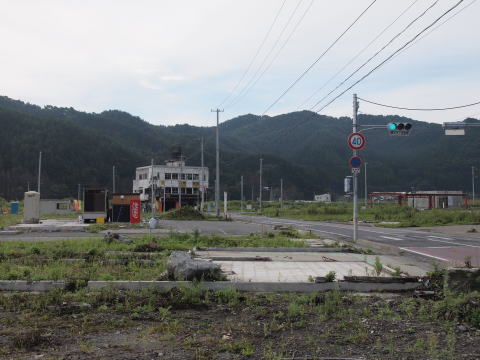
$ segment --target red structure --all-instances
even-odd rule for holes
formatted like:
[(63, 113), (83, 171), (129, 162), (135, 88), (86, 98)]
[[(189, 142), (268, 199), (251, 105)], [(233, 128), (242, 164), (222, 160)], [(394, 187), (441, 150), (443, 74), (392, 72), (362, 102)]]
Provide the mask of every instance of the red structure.
[(463, 193), (445, 193), (437, 192), (439, 193), (421, 192), (412, 193), (400, 192), (373, 192), (368, 194), (368, 203), (369, 207), (373, 207), (373, 199), (377, 197), (387, 197), (396, 198), (397, 203), (400, 205), (408, 204), (408, 199), (411, 198), (413, 199), (418, 198), (428, 198), (428, 209), (436, 208), (435, 204), (437, 199), (442, 197), (446, 198), (451, 197), (463, 197), (464, 207), (468, 209), (468, 198), (467, 194)]

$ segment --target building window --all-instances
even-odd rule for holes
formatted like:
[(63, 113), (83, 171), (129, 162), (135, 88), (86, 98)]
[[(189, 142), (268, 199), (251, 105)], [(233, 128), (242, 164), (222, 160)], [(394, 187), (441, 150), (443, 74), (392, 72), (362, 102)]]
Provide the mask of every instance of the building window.
[(193, 175), (191, 174), (187, 174), (187, 180), (192, 180), (193, 179)]
[(193, 180), (199, 180), (199, 174), (193, 174)]
[(172, 189), (172, 194), (178, 194), (178, 188), (174, 187), (170, 189)]
[(206, 181), (206, 174), (204, 174), (203, 177), (203, 181)]
[(57, 203), (56, 206), (57, 210), (68, 210), (68, 204), (66, 203)]
[(181, 176), (181, 180), (185, 180), (186, 176), (185, 178), (185, 174), (182, 173)]
[(178, 180), (178, 174), (176, 173), (172, 173), (171, 175), (171, 179)]
[(192, 193), (192, 188), (188, 188), (186, 189), (187, 193), (186, 191), (187, 194), (192, 194), (193, 192)]
[(165, 180), (167, 180), (171, 179), (171, 175), (173, 174), (170, 173), (165, 173)]
[(171, 188), (170, 187), (166, 187), (165, 189), (165, 193), (168, 194), (172, 193), (171, 192)]
[(181, 188), (181, 192), (182, 194), (186, 194), (186, 188)]

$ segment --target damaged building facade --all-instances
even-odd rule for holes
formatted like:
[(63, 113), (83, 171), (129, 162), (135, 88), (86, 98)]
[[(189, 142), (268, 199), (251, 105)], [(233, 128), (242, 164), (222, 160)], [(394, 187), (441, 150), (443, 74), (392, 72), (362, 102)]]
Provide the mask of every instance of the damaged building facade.
[(209, 173), (207, 167), (195, 166), (187, 166), (181, 152), (179, 147), (172, 152), (172, 160), (167, 160), (164, 165), (151, 165), (136, 168), (135, 178), (133, 181), (133, 193), (140, 194), (140, 199), (145, 207), (149, 208), (152, 203), (152, 190), (153, 193), (156, 210), (161, 212), (185, 206), (190, 206), (194, 207), (200, 204), (202, 193), (203, 191), (205, 199), (208, 186)]

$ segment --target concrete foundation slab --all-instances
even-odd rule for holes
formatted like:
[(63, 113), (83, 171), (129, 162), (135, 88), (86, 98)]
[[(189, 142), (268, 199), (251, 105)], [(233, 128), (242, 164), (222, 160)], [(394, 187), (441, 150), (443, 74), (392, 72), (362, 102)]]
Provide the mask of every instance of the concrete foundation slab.
[(362, 262), (325, 262), (279, 261), (259, 262), (261, 261), (214, 261), (219, 264), (224, 272), (232, 275), (227, 275), (230, 280), (238, 282), (309, 282), (309, 277), (324, 276), (331, 271), (335, 271), (337, 279), (342, 280), (344, 276), (353, 275), (360, 276), (370, 274), (374, 271), (372, 266)]
[(40, 223), (34, 224), (19, 224), (11, 226), (5, 227), (5, 230), (12, 231), (18, 231), (41, 232), (69, 231), (84, 231), (89, 225), (87, 224), (79, 223), (78, 220), (68, 219), (41, 219)]
[(358, 254), (330, 252), (326, 253), (318, 252), (266, 252), (244, 251), (238, 250), (240, 251), (196, 251), (195, 254), (197, 257), (214, 259), (217, 258), (231, 258), (231, 260), (248, 257), (254, 258), (259, 256), (262, 257), (267, 257), (274, 261), (291, 261), (314, 262), (323, 262), (331, 260), (338, 261), (350, 261), (348, 262), (364, 261)]

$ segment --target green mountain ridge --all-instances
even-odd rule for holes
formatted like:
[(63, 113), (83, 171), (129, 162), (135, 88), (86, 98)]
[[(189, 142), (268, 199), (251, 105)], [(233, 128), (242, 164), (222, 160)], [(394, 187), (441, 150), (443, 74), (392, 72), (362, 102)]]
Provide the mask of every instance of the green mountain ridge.
[[(160, 164), (170, 158), (171, 147), (181, 145), (189, 165), (200, 165), (200, 138), (205, 140), (205, 161), (210, 170), (210, 195), (213, 195), (215, 159), (215, 127), (199, 127), (188, 125), (163, 126), (150, 124), (140, 118), (118, 110), (108, 110), (97, 114), (78, 111), (72, 108), (41, 107), (5, 97), (0, 97), (0, 196), (9, 199), (20, 199), (29, 184), (36, 189), (38, 160), (38, 152), (42, 150), (42, 198), (76, 197), (78, 184), (112, 188), (112, 165), (116, 166), (118, 177), (116, 181), (118, 191), (130, 193), (136, 167), (150, 164), (151, 159)], [(221, 191), (228, 191), (230, 198), (239, 198), (240, 175), (245, 177), (245, 198), (258, 197), (259, 157), (264, 159), (263, 185), (273, 187), (273, 197), (278, 197), (280, 177), (284, 180), (285, 198), (290, 199), (311, 199), (314, 193), (331, 192), (339, 196), (343, 195), (343, 178), (350, 173), (348, 159), (352, 155), (345, 140), (351, 131), (351, 119), (347, 117), (336, 118), (303, 111), (271, 117), (248, 114), (223, 122), (219, 127), (221, 151)], [(368, 164), (368, 191), (409, 191), (413, 186), (417, 190), (469, 190), (471, 186), (471, 166), (479, 166), (480, 145), (477, 139), (480, 129), (469, 128), (466, 136), (454, 137), (444, 136), (441, 125), (422, 122), (396, 116), (377, 116), (361, 114), (358, 119), (360, 124), (384, 125), (392, 121), (409, 121), (414, 125), (409, 137), (389, 136), (386, 129), (365, 130), (367, 145), (359, 154)], [(263, 197), (268, 200), (269, 192), (264, 192)]]

